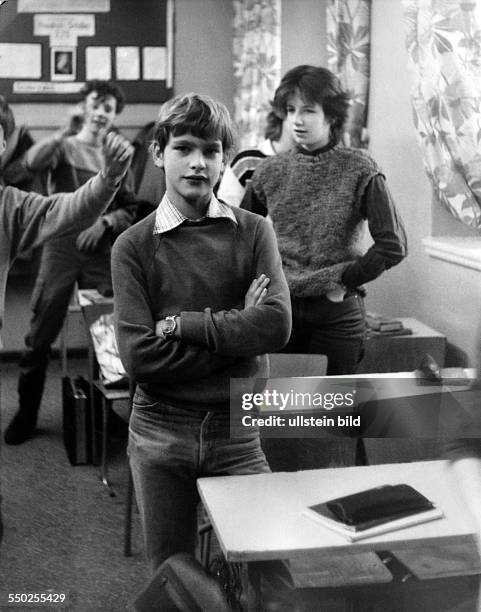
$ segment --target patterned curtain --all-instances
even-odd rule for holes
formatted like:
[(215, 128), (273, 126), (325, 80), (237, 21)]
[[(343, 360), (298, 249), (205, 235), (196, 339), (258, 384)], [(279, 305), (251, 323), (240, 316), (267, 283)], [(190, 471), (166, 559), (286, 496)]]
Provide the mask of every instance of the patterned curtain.
[(327, 7), (327, 36), (328, 68), (339, 77), (345, 89), (351, 94), (352, 106), (347, 126), (347, 139), (350, 145), (356, 147), (367, 147), (367, 133), (366, 129), (368, 104), (370, 68), (370, 24), (371, 0), (329, 0)]
[(281, 0), (233, 0), (234, 15), (233, 26), (234, 75), (235, 81), (234, 106), (234, 117), (239, 130), (239, 144), (241, 148), (255, 147), (264, 137), (265, 118), (270, 108), (269, 103), (280, 80), (281, 36)]
[(409, 58), (409, 67), (413, 76), (412, 99), (414, 123), (423, 155), (426, 171), (433, 185), (436, 196), (458, 220), (476, 229), (481, 226), (481, 3), (473, 0), (404, 0), (404, 16), (407, 27), (406, 42)]

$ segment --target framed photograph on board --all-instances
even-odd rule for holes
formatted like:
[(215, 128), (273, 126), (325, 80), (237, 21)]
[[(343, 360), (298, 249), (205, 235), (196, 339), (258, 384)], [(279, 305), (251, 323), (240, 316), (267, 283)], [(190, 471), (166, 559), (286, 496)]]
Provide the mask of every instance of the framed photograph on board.
[(76, 77), (76, 51), (75, 47), (51, 47), (51, 81), (73, 81)]

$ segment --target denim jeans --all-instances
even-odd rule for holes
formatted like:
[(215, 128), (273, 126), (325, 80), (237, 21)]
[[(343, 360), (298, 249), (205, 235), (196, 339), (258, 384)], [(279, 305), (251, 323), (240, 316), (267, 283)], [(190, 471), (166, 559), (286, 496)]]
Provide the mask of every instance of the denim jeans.
[(293, 327), (290, 340), (281, 352), (294, 353), (324, 354), (328, 357), (327, 375), (354, 374), (363, 355), (365, 340), (365, 311), (363, 299), (357, 292), (349, 294), (342, 302), (332, 302), (325, 296), (300, 298), (291, 295)]
[(204, 476), (252, 474), (271, 472), (260, 444), (259, 433), (255, 432), (244, 438), (230, 438), (229, 427), (229, 413), (227, 409), (221, 411), (175, 407), (148, 395), (138, 386), (133, 401), (133, 411), (131, 416), (128, 449), (137, 501), (141, 517), (146, 555), (153, 571), (171, 555), (180, 552), (195, 552), (198, 495), (196, 485), (196, 478)]

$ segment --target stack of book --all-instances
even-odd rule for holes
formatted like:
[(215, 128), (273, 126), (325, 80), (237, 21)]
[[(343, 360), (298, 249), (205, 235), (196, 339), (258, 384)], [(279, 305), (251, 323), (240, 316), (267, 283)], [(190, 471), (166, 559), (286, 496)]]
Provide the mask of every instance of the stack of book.
[(371, 312), (368, 312), (366, 316), (366, 321), (369, 333), (373, 335), (407, 335), (412, 334), (412, 330), (405, 327), (400, 319), (393, 318)]
[(308, 507), (303, 511), (304, 515), (342, 536), (349, 541), (353, 542), (406, 528), (412, 526), (443, 518), (443, 512), (417, 490), (406, 484), (385, 485), (346, 496)]

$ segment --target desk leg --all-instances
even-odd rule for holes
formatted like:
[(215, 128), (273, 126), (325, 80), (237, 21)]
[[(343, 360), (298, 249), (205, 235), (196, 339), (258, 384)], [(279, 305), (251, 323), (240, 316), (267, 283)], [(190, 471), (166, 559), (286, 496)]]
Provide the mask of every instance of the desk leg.
[(102, 398), (102, 438), (101, 461), (101, 479), (108, 492), (110, 497), (115, 497), (116, 494), (112, 487), (108, 478), (107, 454), (108, 446), (108, 436), (109, 414), (110, 409), (109, 402), (104, 398)]
[(261, 612), (261, 574), (256, 563), (242, 563), (242, 575), (243, 591), (245, 594), (245, 603), (247, 612)]

